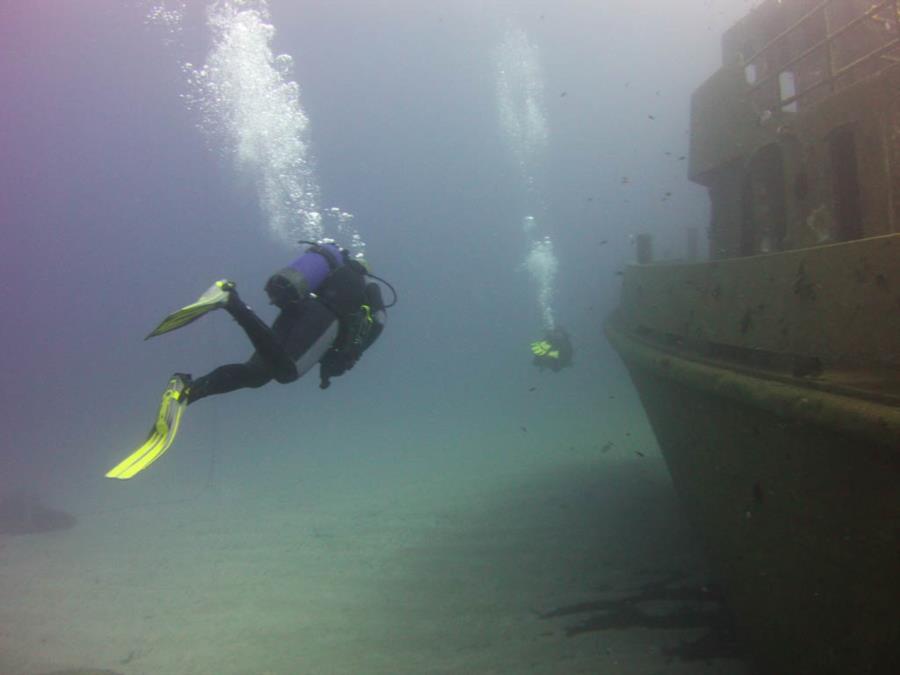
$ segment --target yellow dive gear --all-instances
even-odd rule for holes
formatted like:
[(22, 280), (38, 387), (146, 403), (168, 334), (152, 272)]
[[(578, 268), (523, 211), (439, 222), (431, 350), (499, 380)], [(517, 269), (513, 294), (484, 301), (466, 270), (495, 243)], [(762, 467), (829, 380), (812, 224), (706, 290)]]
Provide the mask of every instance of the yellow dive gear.
[(217, 281), (204, 292), (197, 301), (178, 310), (165, 317), (162, 321), (145, 339), (166, 333), (184, 326), (198, 319), (210, 311), (223, 307), (228, 300), (229, 292), (235, 288), (234, 282), (226, 279)]
[(178, 431), (182, 415), (187, 405), (190, 377), (183, 374), (174, 374), (170, 380), (163, 394), (156, 420), (145, 442), (130, 455), (104, 475), (109, 478), (129, 479), (149, 466), (166, 452), (173, 442)]
[(545, 356), (549, 354), (552, 350), (552, 346), (548, 341), (542, 340), (543, 341), (538, 341), (531, 344), (531, 349), (532, 353), (536, 356)]

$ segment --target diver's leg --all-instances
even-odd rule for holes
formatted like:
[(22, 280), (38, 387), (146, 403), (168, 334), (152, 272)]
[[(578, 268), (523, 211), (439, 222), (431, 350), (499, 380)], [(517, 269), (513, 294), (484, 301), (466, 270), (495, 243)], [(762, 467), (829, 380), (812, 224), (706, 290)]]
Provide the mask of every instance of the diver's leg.
[(203, 376), (192, 381), (187, 391), (188, 405), (208, 396), (226, 393), (244, 388), (258, 388), (271, 381), (272, 376), (266, 365), (258, 355), (254, 354), (246, 363), (224, 365)]
[[(281, 313), (270, 329), (248, 307), (239, 300), (235, 303), (229, 300), (229, 306), (235, 305), (234, 312), (229, 311), (247, 333), (257, 350), (246, 363), (224, 365), (193, 381), (188, 390), (188, 404), (211, 395), (226, 393), (244, 388), (259, 388), (273, 379), (281, 383), (293, 381), (313, 367), (333, 344), (338, 332), (338, 322), (334, 314), (320, 303), (312, 301), (303, 304), (302, 309)], [(259, 343), (270, 340), (276, 349), (288, 359), (289, 368), (283, 368), (279, 358), (279, 366), (273, 368), (272, 360), (263, 354), (254, 338), (260, 338)]]
[(232, 316), (245, 332), (259, 355), (274, 376), (280, 382), (288, 382), (298, 378), (293, 360), (283, 345), (283, 339), (277, 333), (275, 326), (269, 327), (241, 300), (236, 291), (231, 290), (225, 309)]

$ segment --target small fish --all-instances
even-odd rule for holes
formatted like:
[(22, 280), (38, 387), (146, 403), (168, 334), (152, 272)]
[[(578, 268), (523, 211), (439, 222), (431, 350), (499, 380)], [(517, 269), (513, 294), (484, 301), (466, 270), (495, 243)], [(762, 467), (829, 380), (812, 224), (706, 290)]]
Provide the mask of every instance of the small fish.
[(560, 97), (563, 98), (567, 96), (567, 92), (565, 91), (564, 91), (560, 93)]
[(630, 181), (629, 177), (625, 176), (624, 175), (621, 179), (621, 183), (624, 184), (628, 184)]
[(605, 240), (601, 240), (598, 245), (602, 246), (603, 245), (604, 245), (609, 242), (608, 241), (607, 239), (603, 239)]
[(533, 386), (528, 389), (529, 392), (532, 392), (536, 390), (536, 387)]
[(686, 156), (684, 155), (682, 155), (678, 157), (679, 162), (680, 161), (682, 161), (686, 159)]
[(521, 431), (523, 432), (527, 432), (527, 428), (524, 426), (520, 426)]
[(601, 453), (605, 453), (612, 449), (614, 446), (613, 442), (609, 441), (603, 445), (601, 449), (600, 448)]
[(609, 400), (614, 400), (615, 398), (615, 396), (614, 395), (610, 395), (608, 396)]
[(643, 453), (639, 451), (635, 451), (635, 454), (642, 458), (645, 457), (644, 453)]
[(648, 119), (653, 120), (655, 120), (655, 117), (652, 115), (648, 114)]

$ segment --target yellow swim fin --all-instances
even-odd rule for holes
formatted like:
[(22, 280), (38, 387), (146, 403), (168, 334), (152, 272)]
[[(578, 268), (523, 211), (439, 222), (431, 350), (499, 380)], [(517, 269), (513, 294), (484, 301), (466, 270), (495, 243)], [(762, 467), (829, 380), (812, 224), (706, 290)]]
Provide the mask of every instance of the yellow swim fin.
[(532, 353), (536, 356), (543, 356), (549, 353), (552, 348), (551, 344), (545, 340), (542, 340), (531, 343), (531, 349)]
[(109, 478), (128, 479), (146, 468), (165, 453), (172, 444), (179, 428), (182, 415), (187, 405), (187, 394), (191, 380), (189, 375), (176, 373), (170, 380), (163, 394), (156, 420), (145, 442), (138, 447), (134, 452), (104, 475)]
[(182, 327), (198, 319), (210, 311), (223, 307), (229, 298), (228, 293), (235, 288), (234, 282), (227, 280), (218, 280), (211, 286), (193, 303), (179, 309), (165, 317), (162, 321), (145, 339), (166, 333)]

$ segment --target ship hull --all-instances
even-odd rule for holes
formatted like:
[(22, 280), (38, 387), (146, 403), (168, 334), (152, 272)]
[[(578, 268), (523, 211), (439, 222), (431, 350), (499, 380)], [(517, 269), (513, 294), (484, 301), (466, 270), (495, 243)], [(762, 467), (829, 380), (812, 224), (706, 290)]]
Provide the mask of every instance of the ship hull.
[[(780, 282), (777, 274), (753, 274), (753, 270), (802, 269), (806, 279), (818, 285), (817, 275), (834, 272), (833, 257), (873, 264), (872, 251), (885, 248), (886, 241), (847, 245), (841, 250), (791, 252), (777, 260), (763, 259), (678, 266), (635, 266), (626, 274), (622, 307), (607, 321), (606, 334), (628, 367), (688, 515), (703, 540), (713, 569), (734, 613), (740, 638), (764, 673), (802, 675), (900, 673), (900, 417), (891, 362), (870, 370), (859, 360), (854, 371), (830, 367), (838, 344), (824, 344), (811, 307), (793, 315), (803, 326), (791, 322), (790, 303), (797, 298), (781, 301), (788, 314), (770, 313), (768, 322), (758, 312), (751, 332), (724, 325), (727, 313), (714, 308), (729, 299), (722, 289), (740, 288), (740, 303), (757, 308), (772, 299), (762, 291), (773, 284), (793, 284), (793, 275)], [(817, 295), (823, 326), (851, 307), (856, 321), (870, 320), (872, 331), (895, 329), (859, 288), (859, 303), (847, 292), (837, 298)], [(789, 354), (758, 349), (785, 332), (786, 321), (794, 350)], [(892, 336), (869, 335), (870, 346), (856, 344), (856, 348), (877, 358), (878, 345), (896, 345), (898, 332)], [(817, 332), (810, 353), (797, 352), (803, 330)], [(883, 280), (897, 271), (868, 268)], [(739, 308), (731, 307), (733, 317), (747, 316)], [(683, 317), (681, 322), (667, 324), (667, 317)], [(882, 259), (896, 268), (896, 256)], [(708, 293), (712, 304), (697, 302)], [(689, 296), (678, 298), (681, 286)]]

